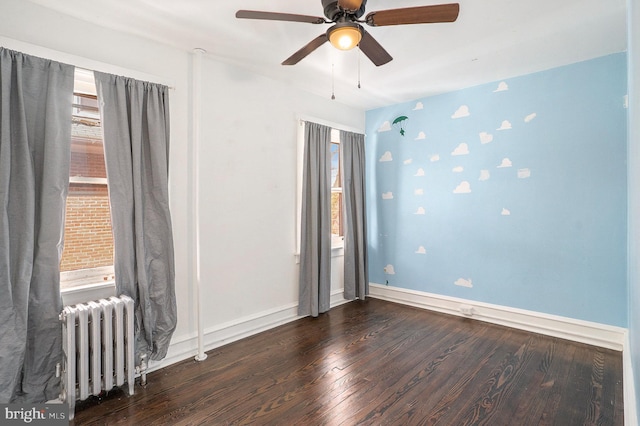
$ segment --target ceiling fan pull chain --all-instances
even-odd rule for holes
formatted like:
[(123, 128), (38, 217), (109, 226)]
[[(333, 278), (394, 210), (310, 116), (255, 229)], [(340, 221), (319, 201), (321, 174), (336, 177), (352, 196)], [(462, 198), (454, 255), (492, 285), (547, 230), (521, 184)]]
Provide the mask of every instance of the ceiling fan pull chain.
[(358, 74), (358, 84), (357, 86), (359, 90), (361, 87), (361, 52), (359, 44), (358, 46), (358, 58), (357, 56), (358, 64), (357, 70)]
[(335, 100), (335, 87), (334, 68), (334, 61), (332, 60), (331, 76), (332, 88), (332, 92), (331, 99), (334, 100)]

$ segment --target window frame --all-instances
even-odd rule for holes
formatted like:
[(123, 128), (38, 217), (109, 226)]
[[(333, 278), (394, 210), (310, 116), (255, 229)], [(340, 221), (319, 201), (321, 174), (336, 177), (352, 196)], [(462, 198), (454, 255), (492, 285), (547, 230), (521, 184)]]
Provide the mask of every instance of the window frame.
[[(72, 65), (78, 69), (89, 71), (95, 70), (116, 75), (122, 75), (139, 80), (152, 82), (164, 85), (172, 89), (176, 89), (176, 82), (175, 77), (155, 74), (148, 72), (97, 60), (30, 43), (0, 35), (0, 44), (6, 48)], [(101, 283), (92, 286), (88, 289), (82, 287), (74, 287), (60, 291), (65, 306), (116, 295), (115, 283)], [(193, 238), (189, 237), (189, 245), (193, 245)], [(173, 104), (176, 98), (171, 98), (169, 103)], [(171, 186), (168, 193), (171, 199)]]
[[(339, 186), (331, 186), (331, 194), (340, 194), (339, 205), (339, 213), (338, 217), (339, 221), (339, 233), (337, 234), (332, 233), (332, 249), (344, 248), (344, 212), (343, 208), (344, 204), (343, 189), (343, 163), (342, 148), (339, 129), (332, 128), (331, 133), (331, 145), (338, 145), (338, 172)], [(333, 221), (333, 207), (332, 209), (331, 220)], [(333, 228), (333, 222), (331, 227)]]
[[(332, 122), (314, 117), (303, 115), (298, 115), (296, 120), (297, 124), (297, 186), (296, 190), (297, 198), (296, 202), (297, 206), (296, 213), (296, 246), (295, 253), (296, 263), (299, 263), (300, 254), (301, 236), (302, 192), (304, 164), (305, 130), (305, 122), (312, 122), (324, 125), (330, 127), (339, 134), (339, 131), (348, 131), (356, 133), (364, 133), (364, 130), (356, 128), (344, 124)], [(332, 240), (332, 257), (340, 256), (344, 256), (344, 238), (343, 235), (340, 239)], [(344, 227), (344, 210), (340, 218)], [(342, 168), (342, 149), (340, 149), (340, 160)], [(342, 204), (344, 207), (344, 199)]]
[[(115, 295), (115, 273), (112, 259), (112, 264), (87, 268), (64, 271), (60, 271), (60, 292), (66, 305)], [(75, 98), (90, 97), (96, 97), (97, 95), (92, 72), (76, 66), (74, 80), (74, 117), (83, 117), (75, 111), (80, 108), (81, 103), (75, 104)], [(108, 178), (96, 177), (72, 176), (70, 172), (69, 185), (76, 184), (95, 186), (107, 186), (108, 194)], [(104, 141), (100, 140), (103, 152), (103, 162), (104, 160)], [(75, 195), (83, 197), (83, 191), (79, 190)], [(71, 144), (76, 137), (72, 136)], [(95, 120), (90, 117), (86, 120)], [(86, 109), (92, 110), (92, 106)]]

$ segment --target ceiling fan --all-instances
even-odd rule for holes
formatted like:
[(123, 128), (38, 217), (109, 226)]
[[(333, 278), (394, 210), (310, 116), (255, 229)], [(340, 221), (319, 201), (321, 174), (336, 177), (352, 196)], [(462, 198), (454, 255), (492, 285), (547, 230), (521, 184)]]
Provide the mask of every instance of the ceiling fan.
[(456, 3), (393, 9), (371, 12), (361, 19), (365, 12), (366, 0), (322, 0), (322, 4), (326, 18), (305, 15), (271, 12), (244, 10), (239, 10), (236, 14), (236, 18), (298, 22), (316, 24), (334, 24), (328, 30), (304, 46), (283, 62), (282, 65), (294, 65), (328, 41), (335, 47), (342, 50), (348, 50), (358, 46), (363, 53), (377, 66), (385, 64), (393, 59), (390, 55), (360, 24), (365, 23), (372, 27), (410, 24), (452, 22), (457, 19), (460, 5)]

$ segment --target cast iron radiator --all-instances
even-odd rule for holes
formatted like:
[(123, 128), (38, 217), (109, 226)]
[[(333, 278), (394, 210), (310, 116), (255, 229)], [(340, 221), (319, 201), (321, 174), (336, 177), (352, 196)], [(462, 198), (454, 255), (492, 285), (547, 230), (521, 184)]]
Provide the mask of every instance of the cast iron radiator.
[(134, 362), (134, 300), (125, 295), (118, 297), (112, 297), (65, 307), (60, 315), (63, 333), (62, 387), (60, 399), (69, 405), (69, 418), (73, 419), (76, 402), (127, 383), (129, 395), (133, 395), (136, 369)]

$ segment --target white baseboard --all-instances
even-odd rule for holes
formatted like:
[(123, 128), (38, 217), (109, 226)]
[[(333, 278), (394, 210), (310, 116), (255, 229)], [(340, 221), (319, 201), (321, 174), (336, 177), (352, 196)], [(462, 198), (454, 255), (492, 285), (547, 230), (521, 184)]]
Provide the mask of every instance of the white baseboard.
[(623, 376), (624, 398), (624, 424), (627, 426), (638, 426), (637, 398), (636, 388), (635, 390), (634, 369), (630, 351), (629, 335), (627, 331), (625, 334), (625, 349), (623, 352)]
[[(293, 303), (281, 307), (265, 311), (205, 329), (204, 342), (204, 350), (209, 351), (216, 348), (279, 326), (303, 318), (297, 314), (297, 303)], [(166, 358), (158, 362), (150, 361), (147, 371), (148, 373), (187, 359), (194, 358), (198, 353), (197, 334), (193, 333), (180, 339), (174, 339), (171, 343)], [(343, 298), (343, 289), (332, 290), (331, 299), (331, 308), (349, 302)]]
[[(458, 316), (470, 318), (523, 330), (621, 351), (625, 346), (625, 328), (618, 327), (537, 312), (479, 302), (378, 284), (370, 283), (370, 296), (381, 299)], [(465, 315), (463, 311), (470, 313)]]

